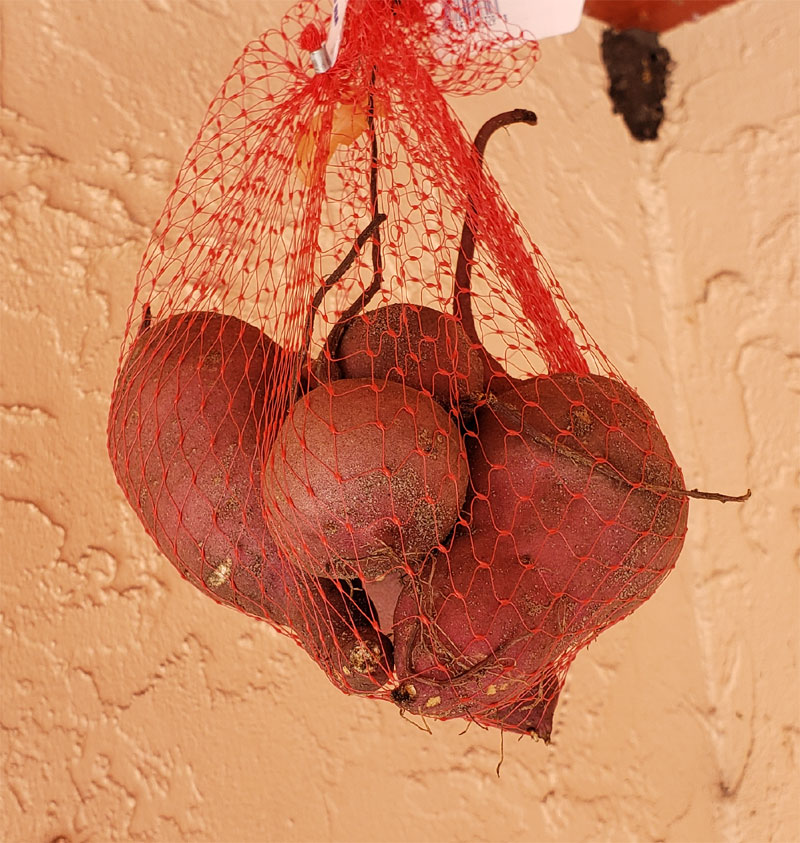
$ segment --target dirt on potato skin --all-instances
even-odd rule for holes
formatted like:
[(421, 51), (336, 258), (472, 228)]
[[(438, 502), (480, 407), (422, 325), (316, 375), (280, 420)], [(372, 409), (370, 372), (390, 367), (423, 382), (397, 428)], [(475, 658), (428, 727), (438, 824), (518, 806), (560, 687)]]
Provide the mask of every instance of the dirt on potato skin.
[(294, 563), (313, 575), (337, 579), (376, 580), (393, 571), (416, 570), (430, 550), (450, 534), (462, 507), (468, 483), (468, 467), (460, 430), (452, 417), (430, 395), (388, 380), (380, 386), (367, 379), (343, 379), (313, 389), (297, 401), (280, 430), (265, 464), (263, 491), (275, 539)]
[(147, 321), (128, 352), (115, 387), (109, 414), (108, 449), (117, 480), (149, 535), (182, 576), (218, 602), (281, 625), (286, 622), (287, 573), (276, 546), (267, 530), (259, 483), (263, 415), (270, 373), (284, 352), (255, 327), (235, 317), (208, 311), (190, 311), (155, 321)]
[(404, 710), (443, 718), (470, 716), (478, 719), (485, 710), (514, 704), (555, 664), (570, 658), (605, 628), (629, 614), (650, 597), (674, 565), (685, 539), (688, 505), (681, 472), (648, 406), (620, 380), (594, 375), (564, 374), (535, 378), (494, 398), (476, 412), (478, 434), (467, 444), (473, 494), (449, 547), (434, 550), (416, 579), (405, 583), (395, 610), (394, 641), (398, 685), (393, 698)]
[(467, 412), (482, 389), (485, 376), (484, 366), (481, 356), (474, 348), (459, 321), (452, 315), (428, 307), (396, 303), (357, 315), (348, 323), (339, 343), (337, 363), (340, 376), (348, 378), (368, 378), (379, 384), (388, 379), (430, 394), (447, 409), (454, 405), (461, 406), (462, 412)]

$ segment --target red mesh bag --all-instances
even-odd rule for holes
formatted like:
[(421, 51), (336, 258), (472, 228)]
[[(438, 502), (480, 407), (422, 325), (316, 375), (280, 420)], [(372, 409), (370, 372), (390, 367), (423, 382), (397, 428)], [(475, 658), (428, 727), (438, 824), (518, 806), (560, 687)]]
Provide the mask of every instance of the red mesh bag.
[(443, 97), (468, 94), (518, 81), (535, 61), (536, 47), (490, 31), (464, 0), (351, 0), (342, 48), (332, 69), (313, 72), (328, 15), (316, 2), (301, 3), (287, 15), (281, 28), (248, 45), (214, 99), (154, 231), (138, 276), (109, 419), (109, 450), (117, 478), (150, 536), (186, 579), (222, 603), (267, 620), (294, 637), (342, 690), (379, 696), (412, 713), (470, 721), (549, 738), (558, 693), (575, 652), (649, 598), (674, 564), (683, 542), (688, 514), (681, 473), (649, 408), (615, 372), (588, 334), (482, 161), (483, 148), (497, 126), (536, 120), (529, 111), (510, 112), (489, 123), (473, 144)]

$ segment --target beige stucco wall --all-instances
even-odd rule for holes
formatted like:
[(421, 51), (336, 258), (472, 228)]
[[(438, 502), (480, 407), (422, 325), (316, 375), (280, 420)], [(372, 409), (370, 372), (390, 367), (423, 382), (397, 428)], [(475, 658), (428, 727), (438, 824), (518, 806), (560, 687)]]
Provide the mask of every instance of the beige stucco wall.
[(257, 622), (215, 605), (181, 581), (155, 551), (115, 485), (104, 448), (107, 405), (135, 272), (151, 227), (209, 99), (245, 41), (274, 23), (288, 4), (277, 0), (127, 0), (123, 2), (1, 2), (0, 223), (0, 524), (2, 528), (2, 763), (0, 838), (9, 841), (191, 840), (354, 841), (797, 840), (800, 737), (798, 658), (800, 590), (800, 340), (798, 219), (800, 2), (745, 0), (663, 38), (677, 60), (662, 137), (655, 145), (637, 145), (609, 109), (598, 52), (601, 25), (587, 20), (574, 35), (544, 43), (541, 63), (521, 88), (454, 104), (471, 130), (501, 108), (527, 106), (539, 112), (539, 128), (519, 127), (492, 142), (491, 165), (588, 327), (619, 368), (653, 406), (692, 485), (731, 492), (754, 489), (746, 506), (693, 503), (687, 544), (676, 570), (652, 601), (579, 655), (569, 675), (551, 745), (508, 739), (499, 779), (500, 735), (449, 723), (423, 734), (387, 704), (342, 696), (294, 644)]

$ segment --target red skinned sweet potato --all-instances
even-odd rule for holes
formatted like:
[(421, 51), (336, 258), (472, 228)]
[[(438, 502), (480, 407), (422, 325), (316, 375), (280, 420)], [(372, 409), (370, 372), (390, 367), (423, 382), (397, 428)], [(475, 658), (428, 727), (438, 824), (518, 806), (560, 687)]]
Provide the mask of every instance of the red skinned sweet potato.
[(311, 390), (294, 405), (278, 433), (264, 468), (264, 494), (270, 516), (270, 528), (290, 558), (311, 574), (336, 579), (375, 580), (391, 572), (416, 569), (432, 547), (443, 541), (453, 528), (465, 496), (468, 469), (460, 433), (450, 415), (429, 396), (391, 381), (378, 385), (363, 379), (344, 379)]
[(436, 551), (415, 583), (402, 593), (395, 612), (394, 644), (399, 685), (394, 697), (405, 709), (442, 717), (481, 713), (494, 702), (515, 701), (525, 680), (568, 658), (610, 624), (627, 615), (648, 598), (673, 566), (685, 538), (687, 508), (681, 473), (649, 409), (624, 383), (597, 376), (559, 375), (534, 379), (477, 411), (477, 436), (469, 439), (468, 450), (473, 491), (469, 522), (446, 552)]
[(259, 484), (259, 452), (268, 378), (282, 351), (256, 328), (234, 317), (208, 312), (190, 312), (175, 315), (144, 328), (134, 341), (117, 382), (110, 408), (108, 446), (115, 474), (130, 503), (159, 549), (187, 580), (222, 603), (281, 624), (286, 622), (284, 577), (275, 544), (266, 528)]
[(562, 652), (564, 641), (563, 599), (556, 600), (530, 557), (518, 555), (513, 537), (490, 529), (477, 530), (459, 528), (447, 552), (434, 551), (417, 577), (406, 583), (395, 610), (394, 636), (396, 672), (400, 683), (393, 694), (395, 701), (407, 711), (443, 718), (467, 716), (480, 720), (482, 713), (519, 698), (541, 679)]
[[(479, 423), (479, 433), (470, 450), (471, 475), (477, 498), (487, 507), (493, 524), (524, 538), (518, 549), (541, 561), (540, 570), (551, 591), (580, 603), (570, 624), (572, 630), (584, 628), (579, 616), (603, 625), (621, 618), (650, 596), (676, 562), (685, 538), (688, 508), (682, 474), (649, 407), (623, 382), (598, 375), (559, 374), (537, 378), (500, 395), (494, 409), (486, 408)], [(541, 545), (524, 523), (534, 513), (547, 533)]]
[(338, 352), (338, 369), (344, 378), (368, 378), (380, 384), (389, 379), (433, 395), (446, 409), (463, 403), (463, 410), (469, 409), (483, 389), (484, 373), (482, 357), (474, 348), (455, 316), (428, 307), (397, 303), (361, 314), (352, 320), (342, 335)]
[[(112, 402), (108, 442), (117, 478), (138, 516), (162, 552), (186, 579), (221, 603), (293, 628), (301, 644), (343, 691), (359, 693), (374, 692), (391, 673), (391, 643), (376, 630), (370, 606), (363, 591), (339, 589), (334, 581), (313, 579), (282, 559), (265, 524), (259, 473), (261, 432), (264, 428), (264, 404), (269, 372), (281, 353), (258, 329), (235, 318), (212, 313), (191, 312), (174, 316), (145, 328), (137, 337), (125, 363)], [(279, 363), (289, 371), (289, 355)]]
[(288, 606), (289, 622), (305, 650), (326, 673), (334, 684), (346, 693), (368, 694), (377, 692), (392, 676), (393, 656), (392, 642), (378, 629), (377, 613), (364, 592), (357, 583), (313, 578), (296, 569), (298, 573), (298, 582)]
[(549, 743), (552, 732), (553, 720), (562, 684), (555, 672), (550, 674), (515, 701), (482, 713), (480, 717), (480, 724), (487, 726), (494, 726), (503, 730), (532, 735)]

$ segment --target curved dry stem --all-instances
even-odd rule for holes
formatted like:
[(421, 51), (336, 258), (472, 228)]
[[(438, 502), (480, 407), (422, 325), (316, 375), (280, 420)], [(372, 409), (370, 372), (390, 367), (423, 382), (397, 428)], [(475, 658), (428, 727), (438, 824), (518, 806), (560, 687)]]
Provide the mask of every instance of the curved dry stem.
[[(379, 213), (377, 179), (378, 173), (378, 160), (377, 137), (375, 129), (375, 118), (374, 95), (377, 68), (373, 67), (368, 98), (368, 112), (367, 119), (368, 131), (371, 141), (370, 184), (370, 212), (374, 219)], [(377, 229), (373, 241), (372, 255), (373, 267), (373, 282), (369, 289), (374, 290), (367, 299), (368, 291), (364, 294), (362, 307), (366, 305), (380, 286), (383, 274), (383, 265), (381, 249), (381, 240), (380, 231)]]
[[(369, 286), (342, 314), (329, 333), (322, 350), (314, 362), (317, 370), (326, 357), (333, 360), (337, 355), (339, 344), (347, 324), (366, 307), (381, 287), (383, 276), (383, 267), (380, 226), (387, 218), (386, 214), (379, 213), (378, 203), (378, 159), (377, 136), (375, 129), (375, 116), (374, 93), (376, 77), (376, 68), (372, 69), (368, 99), (367, 126), (370, 139), (370, 168), (369, 183), (371, 224), (360, 234), (355, 246), (358, 250), (372, 236), (372, 255), (373, 277)], [(355, 257), (352, 249), (344, 261), (350, 259), (346, 266), (342, 265), (336, 270), (337, 278), (330, 277), (322, 291), (319, 299), (312, 303), (312, 318), (325, 293), (348, 269)], [(307, 338), (311, 332), (307, 329)], [(307, 350), (302, 359), (307, 357)]]
[(387, 218), (385, 214), (376, 214), (357, 237), (355, 243), (339, 265), (324, 282), (316, 292), (312, 301), (306, 324), (306, 355), (308, 347), (313, 320), (326, 293), (342, 278), (352, 265), (366, 242), (374, 233), (378, 231), (379, 227)]
[[(472, 220), (478, 212), (471, 196), (463, 225), (454, 279), (453, 314), (461, 323), (470, 340), (478, 347), (484, 347), (478, 335), (472, 308), (471, 291), (472, 267), (474, 262), (475, 242)], [(518, 123), (536, 125), (538, 121), (535, 113), (525, 109), (515, 109), (494, 116), (486, 121), (476, 135), (474, 144), (479, 166), (483, 164), (486, 146), (489, 140), (498, 129)], [(484, 348), (487, 361), (495, 374), (506, 374), (504, 366)]]
[[(304, 345), (298, 359), (298, 364), (300, 368), (296, 379), (298, 383), (304, 371), (309, 376), (309, 370), (314, 368), (312, 362), (308, 358), (314, 319), (325, 295), (344, 275), (351, 267), (367, 240), (372, 237), (379, 227), (387, 218), (385, 214), (376, 214), (358, 236), (353, 246), (339, 265), (324, 282), (316, 292), (312, 300), (306, 320), (304, 331)], [(317, 360), (325, 356), (325, 349), (331, 346), (331, 336), (342, 323), (344, 317), (342, 317), (329, 335), (324, 348)]]
[(143, 306), (142, 313), (142, 320), (136, 336), (141, 334), (150, 327), (152, 320), (152, 312), (149, 303)]
[(749, 499), (752, 493), (749, 488), (743, 495), (735, 496), (712, 492), (702, 491), (696, 489), (688, 490), (683, 489), (681, 490), (672, 490), (683, 496), (698, 499), (719, 501), (723, 503), (730, 502), (743, 502)]

